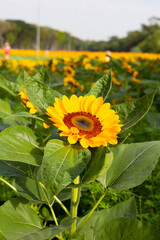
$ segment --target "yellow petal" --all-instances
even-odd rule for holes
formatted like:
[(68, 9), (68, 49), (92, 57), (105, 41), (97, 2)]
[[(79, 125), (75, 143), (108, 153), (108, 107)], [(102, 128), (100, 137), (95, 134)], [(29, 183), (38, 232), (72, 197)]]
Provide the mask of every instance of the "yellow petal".
[(97, 113), (100, 109), (103, 103), (103, 99), (104, 98), (100, 97), (98, 98), (94, 101), (94, 105), (93, 103), (92, 106), (91, 111), (92, 115), (96, 115)]
[(43, 123), (43, 128), (47, 129), (51, 127), (45, 123)]
[(85, 112), (90, 113), (91, 113), (91, 109), (93, 104), (94, 104), (96, 99), (94, 95), (90, 95), (87, 99), (85, 103), (84, 110)]
[(96, 116), (101, 119), (102, 118), (103, 118), (108, 115), (108, 111), (110, 108), (110, 103), (104, 103), (100, 109), (97, 113)]
[(64, 94), (62, 98), (63, 105), (67, 113), (72, 113), (73, 112), (73, 108), (72, 104), (68, 98), (68, 96), (67, 98)]
[(71, 129), (70, 129), (73, 134), (78, 134), (79, 132), (79, 130), (75, 127), (71, 127)]
[(77, 142), (78, 138), (78, 136), (76, 135), (69, 135), (68, 138), (68, 142), (71, 144), (75, 144)]
[(55, 98), (55, 104), (54, 104), (57, 109), (58, 107), (59, 111), (63, 112), (63, 114), (66, 114), (67, 112), (64, 107), (62, 100), (58, 98)]
[(72, 106), (73, 112), (79, 112), (80, 110), (80, 105), (78, 99), (76, 95), (72, 95), (70, 99), (70, 102), (72, 102)]
[(80, 138), (80, 143), (83, 148), (88, 148), (89, 144), (88, 145), (88, 140), (86, 138), (82, 138), (81, 140)]

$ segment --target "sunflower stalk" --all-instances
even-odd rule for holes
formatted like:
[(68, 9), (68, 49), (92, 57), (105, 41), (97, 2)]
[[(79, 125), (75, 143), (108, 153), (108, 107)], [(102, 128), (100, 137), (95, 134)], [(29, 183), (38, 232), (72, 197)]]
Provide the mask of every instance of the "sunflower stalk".
[[(74, 188), (72, 189), (71, 204), (71, 217), (72, 219), (77, 218), (77, 214), (79, 202), (80, 199), (81, 187), (76, 187), (78, 188)], [(70, 239), (72, 239), (75, 234), (76, 230), (77, 219), (75, 219), (75, 220), (71, 226), (70, 229)], [(80, 182), (80, 178), (79, 176), (72, 182), (75, 184), (79, 184)]]
[(95, 204), (94, 206), (89, 213), (85, 218), (81, 224), (80, 224), (75, 233), (73, 237), (75, 238), (76, 236), (88, 220), (91, 216), (95, 210), (98, 206), (105, 196), (108, 190), (107, 187), (104, 192), (99, 199)]

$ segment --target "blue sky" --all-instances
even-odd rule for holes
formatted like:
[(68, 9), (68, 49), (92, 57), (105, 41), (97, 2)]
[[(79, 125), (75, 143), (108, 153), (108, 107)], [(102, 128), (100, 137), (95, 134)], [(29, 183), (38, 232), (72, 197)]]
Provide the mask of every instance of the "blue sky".
[(75, 36), (85, 40), (108, 40), (112, 36), (126, 37), (128, 31), (140, 30), (142, 24), (149, 24), (148, 18), (155, 16), (160, 18), (160, 0), (136, 0), (132, 1), (126, 0), (7, 0), (1, 1), (0, 10), (0, 20), (10, 19), (23, 20), (27, 22), (37, 24), (38, 21), (41, 26), (48, 26), (59, 30), (68, 32)]

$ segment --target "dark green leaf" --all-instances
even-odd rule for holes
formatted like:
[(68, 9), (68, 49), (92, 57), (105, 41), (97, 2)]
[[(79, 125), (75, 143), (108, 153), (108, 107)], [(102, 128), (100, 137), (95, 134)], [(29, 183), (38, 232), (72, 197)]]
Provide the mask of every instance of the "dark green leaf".
[(38, 120), (43, 121), (43, 119), (39, 117), (34, 114), (34, 115), (27, 112), (18, 112), (20, 113), (13, 114), (5, 118), (6, 120), (9, 119), (15, 119), (21, 117), (29, 118), (33, 118)]
[(6, 129), (0, 133), (0, 159), (3, 160), (12, 161), (16, 161), (26, 163), (33, 165), (39, 165), (41, 162), (43, 154), (39, 147), (39, 143), (37, 142), (37, 138), (32, 131), (32, 130), (26, 127), (20, 126), (13, 126)]
[(94, 85), (86, 95), (88, 96), (93, 95), (97, 98), (99, 97), (103, 97), (104, 101), (105, 101), (111, 89), (112, 84), (111, 77), (111, 70), (109, 70), (109, 72), (97, 81)]
[(69, 228), (74, 221), (74, 219), (72, 219), (58, 226), (50, 227), (43, 229), (40, 230), (36, 232), (32, 233), (29, 234), (23, 237), (16, 239), (19, 240), (46, 240), (54, 238), (55, 236), (61, 233)]
[(23, 171), (10, 164), (10, 162), (8, 161), (0, 161), (0, 175), (5, 176), (16, 176), (24, 173)]
[(153, 92), (133, 101), (134, 102), (129, 102), (112, 106), (112, 109), (114, 109), (120, 117), (122, 123), (124, 124), (122, 130), (125, 130), (133, 126), (145, 116), (149, 110), (153, 101), (156, 91)]
[(45, 195), (44, 190), (37, 182), (32, 179), (28, 177), (21, 176), (17, 176), (15, 182), (15, 186), (18, 192), (18, 194), (30, 201), (32, 202), (41, 203), (46, 202), (46, 198)]
[(6, 91), (13, 96), (17, 97), (15, 96), (17, 96), (17, 92), (18, 94), (21, 90), (20, 86), (16, 83), (6, 80), (1, 74), (0, 77), (0, 88), (4, 89)]
[[(78, 236), (77, 237), (84, 234), (86, 240), (92, 240), (94, 239), (97, 232), (101, 227), (102, 225), (106, 224), (112, 220), (114, 219), (121, 218), (136, 218), (136, 207), (134, 198), (130, 198), (130, 199), (124, 202), (120, 203), (115, 206), (111, 208), (106, 210), (98, 211), (94, 212), (87, 222), (85, 224), (78, 234)], [(78, 225), (80, 225), (83, 221), (85, 217), (84, 217), (79, 221)]]
[(61, 98), (61, 94), (58, 92), (52, 89), (46, 85), (41, 81), (37, 80), (33, 77), (30, 76), (25, 73), (24, 78), (24, 86), (26, 90), (27, 95), (32, 104), (38, 109), (43, 112), (45, 112), (47, 107), (49, 106), (53, 106), (55, 97)]
[(52, 196), (57, 194), (68, 185), (83, 171), (87, 164), (90, 158), (90, 152), (88, 149), (84, 149), (79, 146), (75, 146), (69, 145), (59, 140), (50, 140), (47, 144), (44, 150), (44, 156), (42, 164), (40, 168), (39, 175), (40, 180), (46, 187), (50, 189), (51, 193)]
[(34, 210), (30, 208), (29, 204), (24, 204), (20, 202), (16, 199), (12, 199), (3, 204), (0, 208), (0, 225), (1, 231), (7, 239), (8, 240), (15, 240), (19, 239), (19, 238), (39, 230), (42, 229), (40, 222), (40, 221)]
[(116, 189), (120, 190), (132, 188), (142, 183), (149, 175), (154, 168), (156, 164), (160, 154), (160, 141), (154, 141), (150, 142), (140, 143), (126, 144), (122, 144), (118, 146), (114, 147), (112, 147), (112, 150), (114, 155), (114, 159), (110, 168), (107, 173), (107, 176), (105, 176), (106, 180), (106, 186), (112, 189)]
[(34, 79), (41, 82), (46, 84), (49, 85), (50, 85), (50, 80), (51, 82), (50, 77), (47, 72), (44, 66), (42, 66), (38, 72), (34, 75)]
[(10, 115), (11, 113), (11, 109), (9, 103), (1, 99), (0, 100), (0, 118), (4, 118)]
[(103, 239), (112, 240), (158, 240), (160, 236), (160, 229), (156, 229), (156, 227), (146, 223), (144, 223), (136, 219), (124, 218), (119, 218), (121, 219), (116, 219), (107, 223), (102, 225), (100, 229), (96, 232), (95, 240)]
[(100, 177), (100, 176), (105, 174), (108, 170), (111, 165), (111, 164), (113, 160), (113, 156), (112, 152), (108, 152), (107, 154), (107, 151), (105, 147), (100, 147), (97, 149), (95, 149), (94, 153), (92, 153), (91, 163), (82, 180), (83, 183), (89, 182), (95, 180), (95, 179)]

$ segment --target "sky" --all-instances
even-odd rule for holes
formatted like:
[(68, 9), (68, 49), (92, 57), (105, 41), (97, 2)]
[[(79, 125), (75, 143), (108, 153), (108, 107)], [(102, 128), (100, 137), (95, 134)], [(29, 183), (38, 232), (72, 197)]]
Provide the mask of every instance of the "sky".
[(95, 40), (97, 41), (102, 40), (107, 41), (111, 36), (125, 37), (129, 31), (140, 30), (141, 28), (141, 24), (149, 24), (149, 18), (154, 16), (160, 18), (160, 0), (132, 0), (134, 1), (126, 0), (4, 0), (6, 1), (1, 0), (0, 5), (0, 20), (12, 19), (13, 20), (22, 20), (29, 23), (38, 24), (41, 26), (47, 26), (58, 30), (67, 32), (74, 36), (84, 40)]

